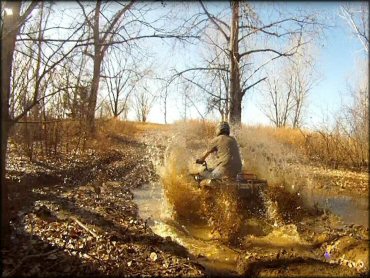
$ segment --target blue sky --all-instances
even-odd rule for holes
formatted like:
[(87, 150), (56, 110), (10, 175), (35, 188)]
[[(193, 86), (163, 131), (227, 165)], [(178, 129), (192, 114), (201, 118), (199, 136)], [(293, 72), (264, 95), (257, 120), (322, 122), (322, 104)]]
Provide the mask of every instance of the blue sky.
[[(309, 98), (308, 114), (306, 125), (308, 127), (314, 128), (321, 122), (323, 115), (327, 114), (332, 115), (337, 112), (342, 102), (348, 99), (347, 89), (349, 81), (357, 74), (356, 65), (359, 58), (367, 59), (367, 55), (365, 55), (361, 45), (357, 38), (352, 35), (349, 27), (345, 21), (338, 15), (341, 2), (284, 2), (288, 10), (293, 10), (298, 7), (304, 10), (311, 9), (320, 11), (327, 16), (328, 23), (333, 26), (328, 30), (326, 30), (322, 40), (320, 42), (318, 64), (317, 69), (321, 77), (321, 81), (313, 89)], [(242, 119), (243, 123), (252, 124), (269, 124), (268, 120), (259, 109), (258, 102), (261, 101), (257, 95), (252, 94), (246, 97), (243, 103), (244, 111), (242, 115)], [(167, 62), (162, 65), (164, 69), (173, 61), (180, 63), (189, 64), (189, 60), (196, 51), (197, 46), (193, 46), (185, 49), (180, 49), (165, 51), (167, 56)], [(168, 118), (169, 122), (180, 119), (182, 114), (178, 112), (183, 109), (181, 101), (179, 97), (174, 97), (170, 102), (168, 112)], [(160, 104), (156, 104), (153, 108), (149, 116), (149, 121), (163, 123), (163, 114), (161, 111)], [(188, 111), (188, 117), (197, 118), (197, 113), (193, 110)], [(165, 56), (157, 58), (161, 61)]]
[(329, 114), (337, 113), (342, 102), (348, 101), (348, 85), (353, 85), (351, 81), (356, 81), (358, 70), (358, 59), (367, 59), (367, 58), (358, 39), (352, 35), (351, 31), (347, 23), (337, 15), (339, 11), (339, 3), (334, 2), (325, 5), (333, 14), (335, 27), (326, 32), (326, 39), (320, 53), (320, 65), (319, 70), (323, 76), (323, 80), (312, 90), (311, 99), (311, 114), (313, 118), (313, 125), (321, 120), (322, 114), (326, 109)]

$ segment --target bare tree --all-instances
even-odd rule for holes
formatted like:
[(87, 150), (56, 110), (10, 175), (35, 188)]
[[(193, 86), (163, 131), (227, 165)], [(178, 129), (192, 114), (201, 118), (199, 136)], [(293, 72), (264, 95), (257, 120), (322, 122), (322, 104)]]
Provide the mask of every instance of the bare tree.
[[(277, 77), (273, 78), (269, 78), (267, 81), (266, 97), (264, 99), (262, 108), (265, 114), (273, 124), (277, 127), (284, 127), (288, 124), (288, 119), (291, 113), (293, 105), (293, 94), (291, 86), (286, 86), (282, 83), (280, 83), (280, 79)], [(291, 82), (292, 77), (289, 77), (288, 82)]]
[[(291, 57), (296, 54), (299, 48), (310, 41), (307, 40), (304, 42), (300, 39), (303, 34), (314, 34), (322, 25), (317, 22), (316, 15), (312, 14), (301, 14), (293, 15), (282, 12), (276, 13), (279, 15), (267, 19), (271, 22), (263, 22), (259, 17), (252, 5), (246, 2), (232, 1), (228, 9), (215, 15), (211, 13), (203, 2), (200, 2), (203, 14), (206, 18), (199, 16), (199, 20), (202, 24), (207, 23), (206, 30), (211, 29), (218, 34), (222, 41), (216, 41), (209, 31), (203, 33), (204, 41), (209, 44), (213, 44), (219, 51), (214, 53), (213, 59), (209, 60), (204, 66), (200, 66), (178, 72), (176, 76), (182, 76), (194, 71), (215, 73), (220, 71), (228, 73), (227, 79), (229, 83), (226, 87), (228, 92), (224, 94), (225, 100), (228, 104), (228, 119), (233, 123), (240, 123), (241, 119), (242, 102), (243, 98), (247, 92), (268, 78), (262, 75), (263, 69), (270, 63), (282, 57)], [(284, 48), (281, 42), (289, 39), (292, 37), (298, 38), (295, 44)], [(222, 54), (226, 59), (227, 63), (221, 65), (217, 65), (213, 62)], [(207, 89), (201, 82), (201, 87)]]
[(288, 85), (291, 89), (293, 93), (293, 103), (291, 117), (291, 124), (293, 128), (299, 128), (303, 123), (304, 111), (308, 104), (308, 97), (314, 85), (317, 83), (318, 79), (313, 75), (313, 71), (312, 64), (308, 62), (304, 63), (298, 60), (298, 63), (293, 63), (291, 70), (290, 81)]
[(336, 119), (336, 126), (340, 134), (347, 139), (348, 145), (343, 148), (351, 160), (353, 165), (357, 166), (367, 166), (369, 161), (369, 96), (368, 73), (367, 64), (361, 63), (358, 72), (360, 77), (355, 81), (355, 85), (349, 86), (348, 90), (350, 91), (350, 101), (344, 103), (340, 109), (340, 112)]
[(162, 15), (150, 22), (145, 18), (145, 14), (152, 9), (147, 7), (151, 3), (135, 3), (134, 0), (127, 3), (125, 5), (120, 2), (112, 3), (117, 11), (112, 17), (109, 8), (110, 3), (103, 4), (98, 0), (94, 8), (88, 12), (82, 4), (78, 2), (89, 25), (92, 31), (92, 37), (87, 37), (87, 44), (91, 44), (91, 39), (93, 46), (93, 52), (91, 56), (94, 62), (94, 67), (90, 97), (89, 106), (88, 119), (90, 131), (94, 131), (94, 118), (97, 102), (98, 93), (101, 71), (101, 65), (107, 50), (110, 46), (117, 45), (125, 45), (134, 44), (139, 40), (151, 38), (188, 40), (190, 38), (195, 38), (198, 36), (189, 34), (189, 30), (183, 26), (173, 28), (171, 31), (167, 26), (157, 26), (159, 21), (167, 17)]
[(319, 80), (319, 79), (315, 70), (315, 61), (312, 49), (306, 45), (301, 47), (295, 56), (288, 60), (284, 61), (286, 63), (280, 63), (279, 67), (275, 68), (273, 73), (270, 70), (270, 75), (266, 83), (267, 85), (263, 94), (264, 96), (261, 107), (265, 114), (275, 126), (279, 127), (291, 125), (294, 128), (300, 128), (304, 119), (305, 110), (308, 104), (308, 96), (313, 87)]
[(63, 109), (64, 117), (68, 117), (75, 119), (85, 120), (88, 107), (88, 99), (91, 86), (91, 80), (89, 71), (88, 58), (84, 53), (86, 53), (87, 46), (81, 49), (77, 48), (73, 53), (73, 54), (64, 61), (57, 75), (54, 75), (53, 80), (56, 88), (64, 88), (61, 92), (63, 95)]
[[(65, 28), (67, 34), (67, 38), (60, 39), (57, 43), (52, 43), (48, 41), (46, 30), (54, 30), (64, 29), (60, 26), (51, 26), (46, 28), (51, 14), (51, 3), (43, 3), (37, 8), (39, 2), (33, 1), (29, 3), (18, 1), (14, 1), (2, 3), (2, 11), (3, 19), (1, 27), (2, 65), (1, 74), (2, 98), (2, 158), (3, 164), (2, 179), (4, 179), (5, 169), (5, 164), (8, 136), (10, 130), (18, 121), (30, 113), (39, 117), (40, 110), (45, 103), (45, 99), (58, 93), (62, 88), (51, 88), (52, 81), (51, 76), (60, 65), (65, 58), (72, 53), (76, 46), (76, 42), (72, 45), (66, 45), (73, 38), (79, 40), (78, 35), (82, 27), (71, 23), (70, 28)], [(2, 195), (4, 199), (2, 212), (4, 213), (2, 226), (5, 234), (8, 227), (7, 210), (7, 191), (6, 184), (4, 181), (2, 189)], [(24, 60), (25, 62), (20, 65), (27, 66), (23, 68), (15, 64), (15, 58), (18, 62)]]
[(1, 9), (2, 20), (1, 31), (1, 101), (1, 153), (2, 154), (1, 161), (1, 197), (2, 195), (1, 204), (2, 204), (1, 211), (1, 219), (2, 245), (5, 245), (9, 240), (9, 213), (8, 190), (7, 184), (5, 180), (5, 169), (7, 148), (8, 136), (11, 123), (9, 109), (9, 105), (11, 97), (11, 76), (13, 64), (13, 57), (15, 49), (17, 35), (22, 27), (28, 19), (29, 16), (36, 6), (37, 2), (31, 2), (21, 15), (21, 8), (22, 4), (19, 0), (14, 2), (1, 2)]
[[(78, 2), (82, 10), (86, 20), (93, 33), (93, 52), (92, 56), (94, 64), (93, 69), (93, 73), (91, 85), (91, 90), (89, 96), (88, 114), (87, 117), (90, 127), (90, 131), (94, 131), (94, 121), (99, 87), (102, 63), (107, 50), (117, 33), (124, 15), (133, 5), (134, 1), (129, 2), (116, 12), (113, 17), (109, 18), (103, 14), (101, 1), (97, 0), (95, 7), (92, 11), (94, 16), (90, 17), (87, 13), (83, 4)], [(101, 27), (100, 20), (103, 15), (107, 22)]]
[[(368, 166), (369, 158), (369, 89), (368, 85), (369, 79), (368, 57), (364, 58), (360, 57), (359, 66), (360, 70), (355, 71), (360, 76), (359, 80), (352, 79), (355, 84), (349, 90), (351, 93), (351, 101), (341, 107), (341, 112), (337, 119), (337, 127), (342, 136), (346, 138), (348, 143), (345, 149), (347, 156), (351, 158), (353, 164), (357, 166)], [(340, 11), (340, 15), (348, 24), (355, 35), (361, 43), (365, 54), (369, 54), (369, 4), (366, 2), (356, 2), (352, 3), (345, 3), (341, 5)]]
[(167, 84), (161, 91), (161, 95), (160, 97), (162, 98), (163, 102), (163, 111), (164, 123), (167, 124), (167, 106), (169, 93)]
[(142, 122), (146, 122), (150, 111), (154, 102), (155, 98), (148, 90), (145, 86), (142, 86), (136, 93), (134, 98), (135, 100), (135, 108), (137, 120)]
[(156, 80), (160, 85), (159, 86), (159, 98), (162, 102), (163, 106), (161, 108), (163, 115), (164, 123), (167, 124), (167, 117), (168, 109), (167, 104), (168, 106), (168, 101), (170, 90), (170, 83), (167, 78), (159, 77), (157, 77)]
[(133, 91), (138, 81), (142, 78), (141, 73), (135, 70), (139, 68), (134, 61), (129, 62), (129, 57), (125, 57), (120, 51), (119, 53), (112, 51), (109, 58), (105, 64), (104, 71), (105, 73), (104, 78), (107, 86), (109, 97), (110, 108), (113, 116), (115, 118), (119, 117), (121, 114), (128, 111), (128, 102), (129, 98)]
[(341, 5), (340, 15), (348, 24), (353, 31), (355, 36), (357, 36), (363, 46), (365, 51), (368, 53), (369, 49), (369, 6), (367, 2), (357, 2), (353, 3), (348, 3)]

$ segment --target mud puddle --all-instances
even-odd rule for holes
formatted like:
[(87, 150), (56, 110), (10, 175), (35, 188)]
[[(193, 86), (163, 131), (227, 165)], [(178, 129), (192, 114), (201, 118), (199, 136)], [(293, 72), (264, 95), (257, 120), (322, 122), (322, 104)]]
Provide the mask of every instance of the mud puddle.
[(197, 261), (204, 266), (209, 274), (226, 274), (228, 275), (237, 274), (236, 269), (237, 260), (239, 252), (228, 247), (213, 238), (210, 227), (188, 223), (179, 223), (171, 219), (171, 212), (164, 196), (163, 189), (159, 183), (153, 183), (145, 185), (139, 189), (133, 190), (134, 198), (134, 202), (137, 204), (140, 217), (147, 221), (153, 232), (162, 237), (170, 237), (179, 244), (187, 248)]
[(349, 225), (354, 224), (361, 225), (367, 228), (369, 227), (369, 223), (368, 219), (369, 215), (369, 201), (367, 197), (361, 197), (339, 196), (335, 196), (325, 193), (317, 191), (310, 189), (306, 189), (301, 192), (303, 199), (305, 203), (308, 207), (314, 207), (315, 205), (321, 209), (328, 210), (341, 218), (344, 223)]
[[(247, 220), (246, 226), (249, 231), (244, 241), (244, 246), (240, 249), (230, 247), (219, 240), (212, 232), (208, 226), (191, 223), (180, 223), (171, 219), (171, 210), (167, 204), (163, 189), (159, 183), (151, 183), (133, 191), (134, 197), (134, 202), (137, 204), (140, 217), (146, 221), (153, 231), (155, 233), (162, 237), (170, 237), (179, 244), (185, 247), (197, 262), (204, 266), (208, 274), (215, 275), (239, 275), (245, 273), (243, 266), (250, 256), (268, 262), (273, 261), (275, 256), (280, 256), (281, 252), (286, 252), (285, 250), (293, 250), (298, 254), (293, 256), (302, 256), (306, 254), (308, 258), (314, 256), (312, 242), (308, 242), (300, 236), (296, 225), (292, 224), (286, 225), (269, 225), (262, 220), (252, 218)], [(352, 203), (350, 199), (343, 198), (339, 198), (335, 201), (331, 202), (329, 197), (316, 195), (311, 194), (311, 199), (306, 199), (307, 203), (312, 202), (322, 204), (318, 201), (323, 200), (323, 205), (327, 205), (326, 209), (331, 209), (335, 212), (346, 217), (351, 217), (340, 212), (347, 211)], [(361, 203), (355, 203), (359, 210), (366, 210), (367, 206)], [(327, 265), (335, 268), (332, 273), (341, 273), (342, 270), (334, 265)], [(308, 268), (312, 270), (317, 267), (313, 263)], [(357, 215), (357, 220), (361, 222), (362, 216)], [(321, 262), (321, 260), (314, 263), (325, 264), (325, 260)], [(242, 262), (242, 269), (240, 269), (240, 262)]]

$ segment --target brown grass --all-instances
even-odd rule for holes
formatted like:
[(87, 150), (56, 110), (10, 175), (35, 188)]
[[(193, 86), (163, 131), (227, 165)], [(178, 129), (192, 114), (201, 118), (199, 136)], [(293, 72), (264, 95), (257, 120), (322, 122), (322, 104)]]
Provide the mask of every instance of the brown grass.
[(110, 136), (115, 134), (133, 137), (147, 128), (155, 126), (155, 130), (157, 125), (149, 124), (145, 125), (133, 122), (127, 122), (114, 119), (108, 120), (96, 120), (96, 132), (94, 136), (89, 135), (86, 122), (77, 120), (51, 120), (44, 122), (33, 122), (27, 123), (23, 122), (15, 125), (11, 133), (11, 141), (20, 147), (22, 153), (26, 154), (30, 160), (36, 159), (41, 157), (53, 155), (80, 155), (87, 151), (91, 150), (104, 152), (108, 150), (111, 146)]
[(273, 139), (282, 144), (292, 149), (298, 154), (304, 157), (314, 163), (337, 169), (339, 167), (353, 169), (362, 169), (367, 168), (369, 157), (369, 147), (368, 140), (355, 137), (357, 136), (350, 137), (346, 134), (341, 134), (337, 129), (331, 132), (321, 131), (312, 131), (287, 128), (259, 127), (247, 127), (257, 131), (261, 132), (266, 136)]

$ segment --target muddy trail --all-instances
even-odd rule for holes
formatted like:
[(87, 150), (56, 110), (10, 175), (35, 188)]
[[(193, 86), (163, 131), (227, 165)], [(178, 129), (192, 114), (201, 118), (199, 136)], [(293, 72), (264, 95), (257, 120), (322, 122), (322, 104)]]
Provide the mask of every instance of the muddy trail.
[[(368, 219), (368, 200), (366, 196), (347, 195), (320, 191), (320, 187), (303, 187), (293, 193), (282, 185), (271, 186), (264, 195), (257, 196), (246, 205), (243, 200), (236, 201), (237, 206), (231, 205), (238, 197), (222, 190), (212, 192), (202, 189), (191, 189), (190, 181), (184, 177), (184, 160), (190, 158), (179, 150), (182, 141), (175, 142), (176, 148), (170, 149), (174, 139), (168, 138), (164, 155), (162, 149), (152, 150), (152, 157), (165, 156), (156, 168), (160, 180), (154, 179), (143, 187), (134, 190), (134, 200), (138, 206), (140, 216), (148, 222), (155, 233), (165, 238), (170, 238), (186, 248), (189, 252), (205, 269), (207, 275), (236, 276), (242, 275), (267, 276), (367, 276), (369, 264), (368, 257), (369, 246)], [(192, 215), (203, 211), (195, 209), (199, 202), (214, 202), (202, 221)], [(198, 196), (211, 196), (206, 201)]]
[(2, 252), (3, 277), (16, 276), (117, 276), (202, 276), (203, 267), (190, 259), (191, 255), (185, 248), (168, 238), (163, 238), (153, 233), (147, 222), (140, 218), (137, 212), (137, 206), (133, 201), (132, 190), (155, 179), (155, 173), (146, 152), (147, 146), (143, 143), (119, 135), (110, 137), (111, 150), (100, 153), (93, 151), (83, 156), (32, 162), (11, 153), (7, 179), (10, 185), (11, 223), (12, 230), (10, 247)]
[[(60, 276), (103, 275), (162, 276), (247, 275), (264, 276), (366, 276), (368, 272), (368, 227), (359, 220), (355, 223), (343, 220), (340, 211), (347, 206), (351, 207), (351, 201), (330, 204), (327, 197), (321, 204), (312, 192), (299, 195), (287, 192), (283, 187), (272, 187), (264, 204), (265, 208), (262, 213), (247, 212), (234, 242), (227, 242), (209, 223), (190, 219), (174, 217), (174, 209), (168, 201), (168, 195), (160, 171), (171, 137), (163, 132), (151, 130), (131, 139), (123, 135), (111, 136), (111, 149), (102, 153), (93, 152), (83, 157), (33, 163), (14, 157), (7, 176), (11, 189), (10, 198), (12, 206), (11, 224), (12, 228), (11, 247), (3, 252), (3, 276)], [(188, 206), (192, 204), (191, 195), (180, 191), (183, 203)], [(365, 203), (365, 209), (360, 204), (360, 211), (369, 211)]]

